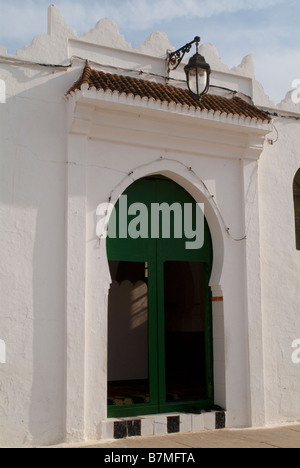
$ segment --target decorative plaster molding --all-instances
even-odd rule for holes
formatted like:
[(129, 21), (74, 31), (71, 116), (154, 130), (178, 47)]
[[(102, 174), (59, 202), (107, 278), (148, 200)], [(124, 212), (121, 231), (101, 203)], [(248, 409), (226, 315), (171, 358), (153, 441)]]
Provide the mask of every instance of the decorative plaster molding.
[(99, 140), (115, 142), (122, 144), (171, 150), (187, 153), (221, 158), (258, 160), (263, 150), (266, 136), (272, 129), (269, 122), (262, 123), (256, 119), (246, 118), (235, 115), (228, 115), (224, 113), (190, 108), (186, 106), (172, 104), (115, 92), (92, 89), (88, 89), (88, 85), (83, 85), (81, 90), (75, 92), (68, 102), (69, 130), (71, 134), (83, 135), (92, 140)]
[(117, 24), (112, 20), (108, 18), (104, 18), (99, 21), (94, 28), (87, 33), (79, 37), (79, 39), (85, 42), (89, 42), (95, 44), (97, 44), (108, 47), (117, 48), (124, 50), (132, 50), (131, 44), (125, 40), (124, 36), (120, 34)]
[(43, 63), (50, 63), (63, 64), (69, 62), (68, 51), (68, 40), (77, 36), (76, 31), (70, 29), (64, 20), (58, 8), (51, 4), (48, 9), (48, 34), (39, 35), (34, 38), (31, 44), (16, 52), (15, 54), (18, 58), (27, 60), (36, 61)]
[(136, 49), (137, 52), (147, 55), (151, 55), (157, 57), (161, 57), (166, 58), (166, 50), (175, 50), (175, 48), (171, 45), (167, 36), (164, 32), (159, 31), (155, 31), (140, 45)]
[(213, 71), (215, 71), (251, 78), (255, 78), (255, 60), (253, 54), (248, 55), (242, 59), (241, 63), (237, 66), (230, 69), (222, 60), (219, 56), (219, 54), (215, 46), (209, 43), (204, 43), (200, 48), (200, 53), (204, 56), (206, 60), (210, 65)]
[(255, 78), (255, 58), (253, 54), (249, 54), (243, 58), (241, 64), (236, 67), (231, 68), (231, 70), (230, 70), (232, 73), (248, 77)]
[(283, 100), (279, 103), (277, 107), (281, 110), (298, 114), (300, 117), (300, 88), (297, 89), (299, 90), (295, 89), (288, 92)]

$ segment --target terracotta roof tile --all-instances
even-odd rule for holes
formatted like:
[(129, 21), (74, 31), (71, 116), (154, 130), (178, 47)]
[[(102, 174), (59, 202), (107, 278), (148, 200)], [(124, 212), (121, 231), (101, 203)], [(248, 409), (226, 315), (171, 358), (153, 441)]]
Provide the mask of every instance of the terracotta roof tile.
[(67, 95), (77, 90), (80, 90), (82, 85), (86, 84), (91, 88), (114, 91), (121, 93), (129, 94), (142, 97), (152, 98), (158, 101), (179, 104), (206, 110), (220, 111), (222, 113), (238, 115), (245, 117), (255, 118), (262, 121), (270, 121), (271, 119), (269, 115), (254, 106), (249, 104), (242, 99), (236, 96), (230, 99), (222, 96), (208, 94), (204, 95), (199, 102), (190, 94), (188, 90), (179, 88), (169, 85), (152, 82), (127, 76), (106, 73), (92, 69), (88, 63), (87, 63), (81, 76), (68, 91)]

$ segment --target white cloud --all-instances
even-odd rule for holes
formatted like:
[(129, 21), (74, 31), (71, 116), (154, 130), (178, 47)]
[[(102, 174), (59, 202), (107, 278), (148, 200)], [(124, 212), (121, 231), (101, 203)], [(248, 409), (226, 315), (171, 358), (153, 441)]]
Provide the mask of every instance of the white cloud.
[(73, 18), (74, 27), (81, 30), (83, 22), (88, 23), (90, 19), (101, 18), (105, 16), (113, 18), (120, 27), (126, 27), (133, 30), (144, 30), (150, 28), (156, 24), (172, 20), (183, 17), (200, 18), (207, 18), (224, 13), (231, 13), (240, 11), (259, 10), (282, 4), (285, 0), (176, 0), (112, 0), (99, 3), (95, 0), (89, 1), (89, 6), (87, 9), (86, 2), (63, 0), (57, 4), (64, 14)]
[[(167, 22), (181, 17), (202, 18), (207, 18), (224, 13), (252, 10), (259, 10), (282, 4), (286, 0), (161, 0), (105, 0), (101, 2), (94, 0), (57, 0), (55, 4), (59, 7), (65, 19), (71, 27), (76, 29), (81, 33), (86, 32), (95, 25), (98, 20), (104, 17), (112, 17), (120, 27), (124, 27), (134, 30), (144, 30), (153, 27), (158, 23)], [(33, 37), (36, 33), (46, 29), (46, 23), (42, 21), (46, 16), (48, 0), (39, 1), (35, 0), (1, 0), (0, 5), (1, 29), (1, 36), (7, 38), (26, 38)]]
[(39, 33), (44, 32), (47, 26), (47, 8), (42, 2), (39, 6), (33, 1), (29, 0), (26, 4), (16, 0), (13, 0), (9, 2), (5, 2), (1, 0), (0, 7), (0, 36), (6, 39), (14, 39), (12, 40), (20, 39), (22, 40), (32, 38)]

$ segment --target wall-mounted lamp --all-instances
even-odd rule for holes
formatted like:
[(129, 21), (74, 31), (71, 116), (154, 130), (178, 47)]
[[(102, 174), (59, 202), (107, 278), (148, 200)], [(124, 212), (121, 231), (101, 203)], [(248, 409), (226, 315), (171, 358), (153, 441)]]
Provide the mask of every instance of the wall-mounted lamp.
[(211, 70), (210, 66), (202, 55), (199, 54), (199, 49), (200, 37), (196, 36), (193, 41), (187, 44), (183, 47), (174, 52), (168, 54), (167, 60), (168, 66), (168, 73), (173, 70), (177, 69), (184, 57), (186, 53), (189, 53), (193, 44), (196, 44), (196, 53), (189, 61), (188, 65), (186, 65), (184, 69), (186, 74), (188, 88), (191, 94), (198, 100), (208, 91), (209, 87)]

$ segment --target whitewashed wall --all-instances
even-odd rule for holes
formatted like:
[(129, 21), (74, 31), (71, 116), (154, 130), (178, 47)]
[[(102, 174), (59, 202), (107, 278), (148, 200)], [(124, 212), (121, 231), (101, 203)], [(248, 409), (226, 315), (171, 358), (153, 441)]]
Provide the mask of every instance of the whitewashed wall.
[(1, 232), (0, 335), (6, 344), (6, 364), (0, 367), (0, 444), (27, 444), (59, 441), (63, 437), (64, 429), (65, 293), (65, 198), (66, 172), (65, 160), (67, 123), (63, 98), (64, 84), (60, 84), (61, 74), (52, 74), (38, 68), (7, 66), (1, 66), (1, 75), (7, 86), (6, 104), (1, 104), (1, 151), (0, 188), (1, 194), (0, 217)]
[(292, 363), (292, 343), (300, 337), (300, 251), (296, 251), (295, 222), (293, 196), (293, 180), (300, 167), (300, 128), (299, 121), (276, 118), (275, 125), (279, 134), (279, 140), (272, 146), (267, 146), (260, 161), (259, 181), (260, 193), (261, 249), (263, 305), (265, 360), (266, 392), (267, 397), (266, 401), (267, 423), (280, 423), (284, 421), (300, 420), (300, 364)]
[[(214, 322), (216, 403), (227, 407), (229, 426), (236, 427), (300, 420), (300, 368), (291, 361), (292, 341), (300, 336), (300, 256), (295, 247), (292, 190), (292, 179), (300, 166), (299, 121), (276, 118), (274, 122), (281, 138), (272, 146), (266, 143), (258, 165), (256, 159), (260, 153), (264, 129), (254, 137), (252, 126), (231, 127), (225, 123), (206, 122), (201, 132), (198, 122), (191, 117), (126, 106), (101, 102), (90, 92), (65, 101), (64, 95), (83, 70), (84, 61), (73, 59), (73, 67), (68, 70), (12, 63), (0, 64), (0, 77), (6, 84), (6, 103), (0, 103), (1, 154), (0, 183), (0, 340), (5, 343), (6, 357), (0, 363), (0, 445), (51, 444), (65, 440), (71, 441), (102, 437), (102, 422), (106, 417), (106, 394), (107, 296), (110, 281), (104, 243), (99, 244), (95, 234), (97, 204), (107, 201), (112, 190), (122, 182), (114, 194), (115, 200), (132, 181), (126, 174), (143, 165), (135, 174), (137, 178), (155, 172), (162, 172), (180, 183), (200, 202), (205, 202), (215, 248), (215, 263), (211, 284), (214, 297), (224, 297), (224, 301), (213, 304)], [(165, 50), (171, 47), (165, 35), (156, 32), (134, 52), (110, 20), (101, 21), (92, 32), (80, 38), (65, 25), (57, 8), (50, 6), (48, 34), (35, 39), (32, 45), (7, 58), (67, 65), (74, 55), (108, 65), (142, 69), (160, 74), (165, 74)], [(213, 69), (213, 83), (231, 87), (254, 97), (256, 104), (272, 110), (273, 106), (253, 77), (253, 59), (250, 55), (233, 71), (221, 62), (213, 46), (205, 45), (202, 50)], [(247, 232), (248, 242), (236, 242), (229, 238), (218, 214), (199, 180), (184, 167), (191, 167), (211, 191), (233, 236), (240, 238)], [(124, 130), (125, 122), (142, 131), (145, 139), (132, 142)], [(276, 111), (299, 115), (300, 109), (288, 99)], [(152, 135), (161, 127), (161, 137), (154, 141)], [(209, 135), (200, 152), (194, 148)], [(81, 121), (87, 118), (84, 131)]]

